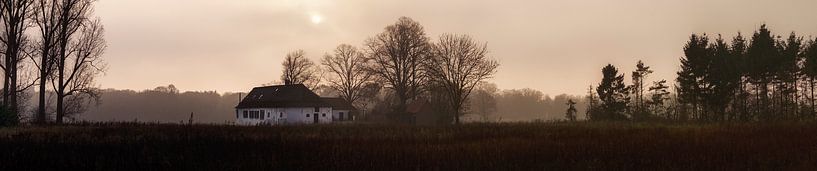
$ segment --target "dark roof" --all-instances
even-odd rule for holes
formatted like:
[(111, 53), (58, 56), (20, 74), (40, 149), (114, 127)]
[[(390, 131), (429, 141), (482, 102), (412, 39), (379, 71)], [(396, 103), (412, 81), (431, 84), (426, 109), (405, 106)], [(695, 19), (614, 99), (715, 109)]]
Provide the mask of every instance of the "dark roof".
[(341, 98), (322, 98), (323, 101), (329, 104), (334, 108), (332, 109), (341, 110), (356, 110), (356, 108), (349, 102)]
[(302, 84), (295, 84), (293, 85), (281, 85), (261, 87), (254, 87), (250, 93), (249, 92), (235, 108), (251, 108), (274, 107), (329, 107), (329, 104), (322, 101), (320, 97)]
[(287, 107), (333, 107), (334, 109), (345, 110), (356, 110), (351, 104), (340, 98), (322, 98), (310, 90), (302, 84), (295, 84), (293, 85), (281, 85), (261, 87), (255, 87), (239, 103), (235, 108), (264, 108)]

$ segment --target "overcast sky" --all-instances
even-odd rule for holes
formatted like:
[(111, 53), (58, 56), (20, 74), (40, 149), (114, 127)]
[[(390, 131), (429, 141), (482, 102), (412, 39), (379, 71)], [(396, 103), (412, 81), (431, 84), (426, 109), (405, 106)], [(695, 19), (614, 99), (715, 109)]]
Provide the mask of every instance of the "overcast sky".
[(501, 89), (532, 88), (551, 94), (583, 94), (589, 84), (597, 84), (602, 66), (611, 63), (619, 67), (629, 76), (637, 60), (641, 59), (656, 71), (649, 79), (674, 79), (682, 52), (682, 46), (692, 33), (723, 34), (730, 37), (740, 31), (748, 35), (763, 23), (767, 23), (775, 34), (786, 35), (793, 30), (802, 35), (817, 35), (817, 0), (780, 1), (760, 0), (542, 0), (517, 1), (511, 0), (341, 0), (334, 1), (322, 0), (101, 0), (96, 4), (96, 15), (101, 18), (106, 28), (109, 47), (105, 57), (110, 69), (98, 80), (103, 88), (144, 90), (162, 85), (173, 84), (183, 91), (214, 90), (220, 92), (248, 91), (253, 87), (279, 79), (282, 59), (289, 50), (304, 49), (308, 57), (316, 61), (342, 43), (361, 46), (365, 39), (383, 31), (384, 27), (393, 23), (401, 16), (410, 17), (422, 24), (432, 40), (442, 33), (459, 33), (472, 35), (476, 39), (487, 43), (491, 55), (502, 63), (493, 80)]

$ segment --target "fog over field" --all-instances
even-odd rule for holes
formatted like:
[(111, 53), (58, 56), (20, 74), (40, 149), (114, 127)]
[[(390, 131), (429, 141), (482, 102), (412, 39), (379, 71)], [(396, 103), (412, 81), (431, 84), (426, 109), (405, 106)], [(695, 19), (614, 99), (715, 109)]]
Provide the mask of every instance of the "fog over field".
[[(188, 122), (191, 111), (193, 115), (193, 120), (197, 123), (232, 123), (236, 120), (234, 114), (239, 97), (239, 93), (229, 92), (223, 93), (212, 91), (193, 91), (181, 92), (168, 86), (160, 86), (156, 88), (138, 91), (128, 90), (105, 89), (102, 94), (100, 103), (96, 106), (89, 107), (87, 112), (77, 115), (77, 120), (94, 121), (130, 121), (171, 123)], [(512, 90), (502, 90), (496, 93), (497, 112), (487, 121), (496, 122), (550, 120), (564, 119), (564, 114), (567, 108), (566, 103), (568, 98), (578, 102), (576, 106), (581, 119), (583, 118), (587, 105), (584, 97), (567, 95), (546, 95), (538, 91), (530, 89), (514, 89)], [(328, 97), (337, 96), (331, 93), (321, 94)], [(482, 121), (477, 116), (472, 121)], [(243, 95), (248, 94), (244, 91)]]

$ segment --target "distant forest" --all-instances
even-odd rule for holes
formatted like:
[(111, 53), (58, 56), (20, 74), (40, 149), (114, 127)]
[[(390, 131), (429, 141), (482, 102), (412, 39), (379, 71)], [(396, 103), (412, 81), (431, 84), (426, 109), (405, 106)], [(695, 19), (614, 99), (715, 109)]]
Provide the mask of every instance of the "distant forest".
[[(96, 121), (149, 122), (175, 123), (188, 122), (191, 113), (193, 113), (193, 122), (198, 123), (229, 123), (234, 122), (234, 108), (239, 98), (239, 93), (220, 93), (213, 91), (194, 91), (180, 92), (173, 84), (140, 91), (128, 90), (104, 89), (98, 106), (90, 107), (87, 112), (76, 116), (78, 120)], [(487, 83), (489, 88), (481, 88), (473, 93), (477, 96), (489, 94), (494, 99), (495, 107), (486, 115), (480, 115), (473, 111), (469, 111), (465, 122), (486, 121), (526, 121), (562, 119), (564, 115), (565, 105), (568, 99), (579, 100), (578, 110), (584, 113), (587, 105), (581, 96), (563, 95), (550, 96), (534, 89), (520, 89), (498, 90), (495, 85)], [(323, 96), (337, 97), (334, 91), (318, 91)], [(326, 85), (320, 88), (328, 88)]]

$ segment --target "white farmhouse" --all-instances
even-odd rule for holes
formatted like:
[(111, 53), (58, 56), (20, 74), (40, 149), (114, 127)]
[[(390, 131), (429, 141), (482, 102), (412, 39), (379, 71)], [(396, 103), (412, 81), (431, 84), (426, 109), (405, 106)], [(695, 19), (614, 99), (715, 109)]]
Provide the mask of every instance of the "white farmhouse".
[(240, 125), (250, 125), (267, 124), (271, 125), (284, 124), (300, 124), (327, 123), (347, 121), (351, 121), (355, 119), (351, 113), (357, 110), (347, 101), (339, 98), (322, 98), (310, 90), (302, 84), (296, 84), (294, 85), (283, 85), (260, 87), (255, 87), (247, 96), (242, 99), (236, 107), (236, 123)]

